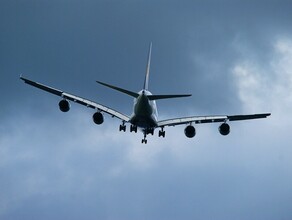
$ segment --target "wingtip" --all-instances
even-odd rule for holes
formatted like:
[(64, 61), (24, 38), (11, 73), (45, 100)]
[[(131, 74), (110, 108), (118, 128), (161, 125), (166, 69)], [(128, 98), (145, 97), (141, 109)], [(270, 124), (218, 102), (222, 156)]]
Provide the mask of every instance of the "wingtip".
[(26, 80), (23, 76), (23, 74), (20, 74), (19, 79), (20, 77), (20, 79), (25, 81)]

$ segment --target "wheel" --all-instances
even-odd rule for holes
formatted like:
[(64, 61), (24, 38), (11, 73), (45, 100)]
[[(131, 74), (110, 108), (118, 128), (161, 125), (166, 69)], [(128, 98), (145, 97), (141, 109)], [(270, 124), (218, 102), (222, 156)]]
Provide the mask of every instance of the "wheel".
[(131, 132), (135, 131), (133, 132), (137, 133), (137, 126), (133, 125), (131, 125), (130, 128), (130, 132)]
[(159, 132), (158, 136), (161, 137), (159, 136), (165, 137), (165, 131), (159, 131)]
[(154, 133), (154, 129), (151, 129), (150, 132), (151, 135), (155, 134)]
[(124, 131), (125, 133), (126, 129), (126, 126), (124, 125), (120, 125), (119, 127), (119, 131)]

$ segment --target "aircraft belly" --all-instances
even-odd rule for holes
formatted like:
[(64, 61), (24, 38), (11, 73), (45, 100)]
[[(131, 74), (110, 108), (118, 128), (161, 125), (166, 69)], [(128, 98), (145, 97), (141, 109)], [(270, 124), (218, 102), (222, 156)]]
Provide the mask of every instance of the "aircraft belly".
[(134, 107), (134, 111), (135, 115), (147, 117), (148, 115), (148, 117), (152, 115), (153, 111), (152, 107), (149, 103), (149, 102), (148, 98), (144, 97), (139, 97), (137, 100), (137, 102)]
[(157, 124), (156, 119), (152, 116), (147, 116), (149, 117), (134, 115), (130, 120), (130, 122), (134, 125), (139, 126), (137, 127), (148, 128), (152, 128), (157, 126)]

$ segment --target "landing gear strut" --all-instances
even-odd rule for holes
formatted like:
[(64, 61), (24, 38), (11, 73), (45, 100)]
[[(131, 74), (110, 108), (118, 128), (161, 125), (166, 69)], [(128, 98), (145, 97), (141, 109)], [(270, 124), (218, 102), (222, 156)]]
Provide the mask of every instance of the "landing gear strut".
[(147, 138), (146, 140), (147, 132), (148, 131), (144, 131), (144, 137), (141, 142), (143, 145), (143, 143), (147, 144)]
[(142, 143), (147, 144), (147, 139), (146, 138), (148, 133), (149, 135), (149, 131), (150, 130), (146, 129), (142, 132), (144, 133), (144, 137), (141, 142), (142, 144), (144, 144)]
[(149, 127), (151, 128), (146, 128), (143, 130), (144, 136), (143, 140), (142, 138), (142, 143), (148, 144), (147, 143), (147, 139), (146, 138), (148, 134), (149, 134), (153, 135), (154, 133), (154, 128)]

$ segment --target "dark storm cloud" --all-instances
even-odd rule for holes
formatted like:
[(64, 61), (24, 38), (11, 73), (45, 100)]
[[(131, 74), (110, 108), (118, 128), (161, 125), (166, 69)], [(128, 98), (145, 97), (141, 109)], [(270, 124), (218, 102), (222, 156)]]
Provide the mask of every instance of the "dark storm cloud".
[[(226, 105), (232, 106), (236, 99), (231, 95), (234, 89), (227, 70), (240, 55), (232, 47), (232, 43), (239, 38), (244, 42), (252, 47), (256, 47), (259, 54), (258, 59), (266, 55), (269, 39), (266, 35), (285, 28), (290, 17), (289, 8), (286, 4), (273, 2), (265, 4), (265, 7), (255, 7), (261, 3), (223, 1), (223, 3), (209, 1), (187, 2), (183, 3), (173, 2), (165, 4), (144, 3), (131, 1), (127, 2), (86, 1), (82, 3), (78, 1), (39, 1), (35, 2), (9, 2), (2, 7), (1, 19), (3, 32), (2, 40), (4, 49), (1, 54), (2, 70), (8, 77), (9, 82), (15, 82), (15, 77), (21, 73), (41, 81), (75, 92), (81, 92), (93, 99), (103, 101), (108, 99), (107, 94), (115, 97), (118, 107), (130, 99), (126, 97), (117, 95), (95, 85), (94, 80), (98, 79), (122, 86), (128, 87), (133, 90), (139, 90), (142, 85), (146, 62), (147, 45), (152, 40), (154, 44), (150, 87), (155, 93), (180, 92), (187, 92), (194, 93), (194, 99), (198, 108), (205, 109), (211, 108), (214, 103), (218, 104), (218, 110), (222, 111), (226, 110)], [(8, 84), (2, 81), (2, 87), (7, 93), (10, 89)], [(171, 104), (166, 101), (165, 108), (169, 108)], [(102, 95), (97, 94), (102, 91)]]
[[(79, 219), (85, 216), (89, 219), (195, 219), (291, 219), (291, 156), (289, 125), (291, 121), (289, 116), (292, 100), (290, 94), (292, 45), (291, 40), (291, 3), (287, 1), (146, 1), (0, 1), (0, 52), (1, 90), (2, 98), (0, 132), (0, 219), (65, 219)], [(72, 104), (72, 110), (67, 114), (60, 113), (57, 108), (58, 98), (24, 84), (18, 78), (19, 74), (78, 95), (84, 96), (130, 114), (132, 109), (132, 99), (95, 84), (96, 79), (137, 91), (142, 88), (149, 41), (153, 42), (150, 88), (153, 93), (193, 93), (193, 97), (188, 99), (162, 101), (158, 103), (161, 117), (180, 116), (195, 114), (251, 113), (272, 110), (273, 116), (267, 120), (239, 123), (232, 123), (232, 133), (224, 139), (217, 132), (218, 125), (197, 125), (197, 136), (190, 140), (184, 137), (183, 127), (167, 128), (167, 138), (149, 137), (149, 145), (140, 146), (141, 134), (121, 133), (117, 131), (119, 121), (106, 117), (105, 124), (97, 128), (91, 121), (92, 110)]]

